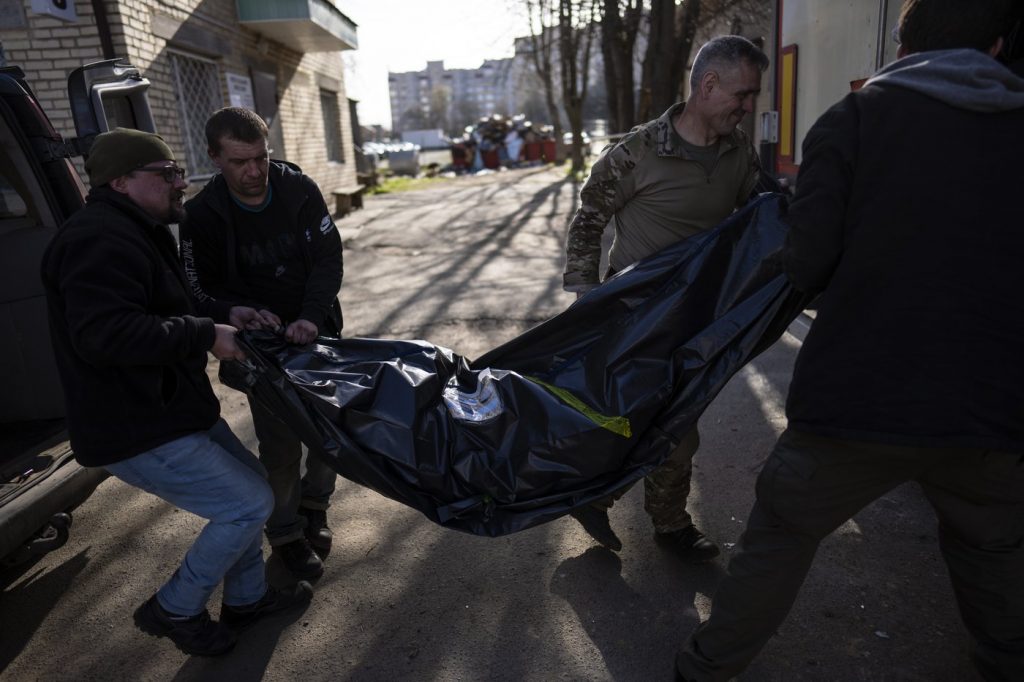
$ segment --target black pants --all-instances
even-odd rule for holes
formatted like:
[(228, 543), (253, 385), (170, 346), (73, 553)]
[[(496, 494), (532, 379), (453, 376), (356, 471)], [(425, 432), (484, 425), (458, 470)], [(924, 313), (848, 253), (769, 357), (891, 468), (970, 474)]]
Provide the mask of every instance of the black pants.
[[(335, 490), (337, 475), (321, 458), (309, 454), (303, 455), (303, 444), (288, 426), (250, 397), (249, 402), (258, 443), (259, 458), (267, 472), (267, 479), (274, 494), (274, 507), (266, 523), (266, 535), (271, 546), (282, 545), (302, 537), (306, 523), (305, 517), (298, 512), (300, 508), (326, 510), (329, 506), (331, 497)], [(301, 469), (305, 461), (305, 474)]]
[(742, 540), (742, 550), (730, 561), (727, 574), (714, 596), (711, 615), (682, 646), (675, 661), (685, 680), (726, 680), (742, 672), (785, 619), (810, 567), (819, 542), (872, 501), (907, 480), (919, 482), (938, 517), (940, 548), (947, 564), (962, 618), (974, 641), (973, 660), (986, 680), (1024, 681), (1024, 454), (978, 450), (913, 448), (831, 439), (788, 430), (781, 436), (757, 481), (757, 498)]

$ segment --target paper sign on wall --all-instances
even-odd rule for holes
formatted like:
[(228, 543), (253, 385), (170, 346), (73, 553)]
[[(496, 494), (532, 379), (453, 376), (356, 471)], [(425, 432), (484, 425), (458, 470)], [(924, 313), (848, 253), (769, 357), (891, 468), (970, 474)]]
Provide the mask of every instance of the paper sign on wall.
[(227, 72), (226, 76), (229, 95), (229, 99), (231, 107), (239, 107), (251, 110), (255, 110), (255, 103), (251, 79), (246, 76)]

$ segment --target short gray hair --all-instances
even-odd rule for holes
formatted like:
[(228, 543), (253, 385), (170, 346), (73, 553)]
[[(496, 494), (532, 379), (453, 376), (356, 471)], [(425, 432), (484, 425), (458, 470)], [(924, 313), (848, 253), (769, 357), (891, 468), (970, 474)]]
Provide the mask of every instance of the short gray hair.
[(748, 63), (759, 68), (762, 72), (766, 70), (769, 64), (769, 59), (754, 43), (743, 37), (735, 35), (725, 35), (713, 38), (703, 45), (698, 52), (693, 62), (689, 80), (691, 93), (697, 91), (700, 82), (706, 73), (725, 66), (732, 67), (744, 62)]

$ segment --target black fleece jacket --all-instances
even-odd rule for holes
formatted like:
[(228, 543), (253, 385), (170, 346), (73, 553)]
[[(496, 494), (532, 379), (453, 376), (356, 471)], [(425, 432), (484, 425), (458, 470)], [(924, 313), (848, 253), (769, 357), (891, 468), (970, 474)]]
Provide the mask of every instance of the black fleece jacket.
[(44, 254), (41, 273), (48, 299), (48, 314), (59, 374), (64, 388), (70, 441), (77, 460), (84, 466), (99, 466), (123, 460), (186, 435), (212, 427), (219, 417), (219, 405), (206, 374), (207, 353), (215, 341), (214, 319), (199, 317), (176, 253), (175, 241), (167, 226), (157, 223), (123, 195), (104, 186), (89, 193), (86, 206), (63, 224)]
[(834, 437), (914, 446), (1024, 450), (1024, 237), (1019, 196), (1024, 186), (1021, 139), (1024, 134), (1024, 82), (978, 51), (962, 50), (914, 55), (898, 61), (826, 112), (807, 134), (796, 194), (789, 211), (790, 230), (784, 260), (789, 278), (803, 291), (823, 291), (816, 318), (797, 359), (786, 408), (791, 428)]
[[(342, 328), (341, 308), (337, 298), (343, 276), (342, 243), (317, 185), (296, 166), (286, 162), (270, 161), (268, 174), (274, 201), (283, 201), (292, 220), (281, 228), (294, 231), (297, 244), (301, 245), (307, 277), (303, 300), (294, 302), (300, 318), (315, 323), (321, 334), (338, 335)], [(266, 302), (253, 299), (240, 272), (236, 233), (246, 226), (233, 224), (230, 207), (231, 197), (224, 177), (218, 173), (185, 207), (187, 216), (180, 226), (181, 258), (195, 298), (223, 310), (235, 305), (245, 305), (259, 308), (266, 307)]]

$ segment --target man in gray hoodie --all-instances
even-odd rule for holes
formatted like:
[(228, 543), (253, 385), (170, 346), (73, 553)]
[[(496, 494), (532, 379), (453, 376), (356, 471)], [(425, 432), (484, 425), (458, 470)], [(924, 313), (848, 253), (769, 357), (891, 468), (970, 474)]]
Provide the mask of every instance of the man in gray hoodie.
[(817, 317), (798, 356), (787, 402), (788, 426), (768, 458), (757, 483), (757, 497), (738, 552), (715, 596), (710, 618), (684, 642), (676, 658), (676, 675), (683, 680), (726, 680), (742, 672), (784, 620), (809, 569), (819, 542), (868, 504), (904, 482), (918, 481), (939, 520), (940, 546), (972, 644), (972, 661), (986, 680), (1024, 680), (1024, 362), (1020, 358), (1024, 327), (1024, 245), (1019, 196), (1024, 180), (1020, 156), (1024, 122), (1024, 81), (996, 60), (1014, 23), (1015, 0), (906, 0), (900, 14), (898, 59), (826, 112), (807, 134), (795, 197), (788, 216), (791, 227), (784, 256), (786, 273), (798, 289), (821, 294)]

